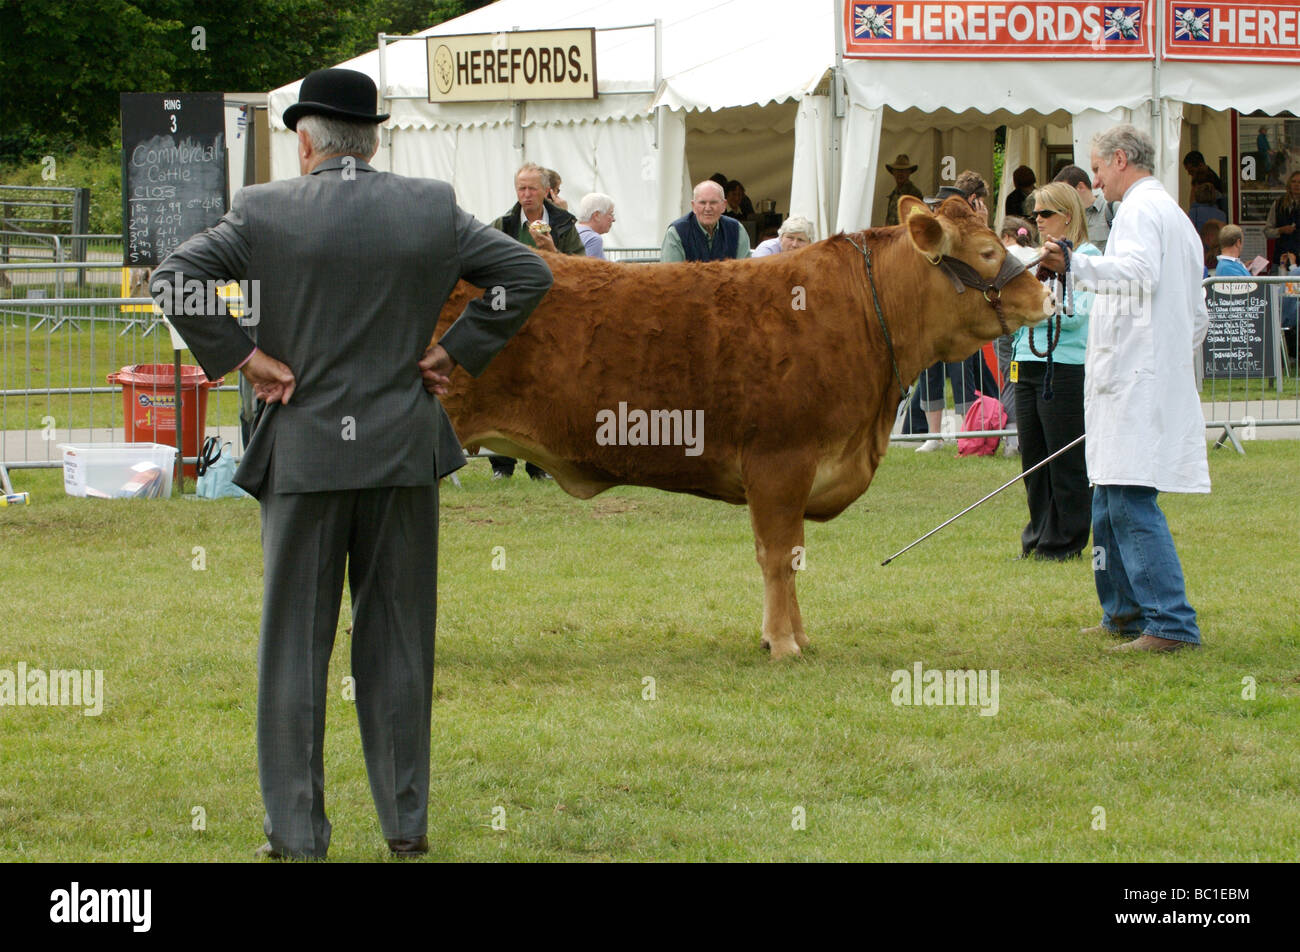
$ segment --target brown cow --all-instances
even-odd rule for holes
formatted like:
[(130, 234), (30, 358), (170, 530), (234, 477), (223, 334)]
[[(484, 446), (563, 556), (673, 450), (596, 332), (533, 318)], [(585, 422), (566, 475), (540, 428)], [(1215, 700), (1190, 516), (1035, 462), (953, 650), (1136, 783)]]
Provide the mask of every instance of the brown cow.
[[(795, 548), (804, 544), (804, 519), (826, 521), (841, 512), (867, 489), (887, 445), (902, 393), (874, 305), (859, 244), (870, 249), (875, 284), (903, 384), (937, 360), (960, 361), (1003, 331), (989, 298), (973, 289), (960, 294), (937, 265), (944, 254), (967, 264), (986, 280), (997, 275), (1007, 252), (992, 231), (960, 200), (950, 198), (936, 215), (910, 196), (900, 206), (905, 225), (842, 235), (779, 256), (727, 262), (637, 265), (547, 254), (556, 281), (547, 297), (479, 379), (458, 371), (443, 402), (464, 445), (529, 459), (551, 473), (566, 492), (587, 499), (615, 485), (631, 483), (748, 505), (765, 586), (762, 641), (774, 658), (797, 654), (808, 645), (795, 595)], [(1011, 329), (1043, 319), (1047, 292), (1030, 274), (1022, 272), (1001, 290), (1001, 310)], [(462, 284), (443, 311), (438, 333), (442, 333), (477, 290)], [(701, 445), (689, 445), (698, 413), (703, 410)], [(636, 426), (638, 411), (661, 411), (648, 426)], [(623, 446), (613, 439), (612, 418), (618, 418)]]

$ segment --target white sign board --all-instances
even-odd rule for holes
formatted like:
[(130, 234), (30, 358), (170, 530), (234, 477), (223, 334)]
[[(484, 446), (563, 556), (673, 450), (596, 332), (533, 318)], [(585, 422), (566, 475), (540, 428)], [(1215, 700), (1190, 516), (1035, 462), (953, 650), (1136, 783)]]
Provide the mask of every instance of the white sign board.
[(434, 103), (539, 100), (596, 99), (595, 29), (573, 29), (568, 30), (531, 31), (427, 37), (427, 50), (429, 102)]

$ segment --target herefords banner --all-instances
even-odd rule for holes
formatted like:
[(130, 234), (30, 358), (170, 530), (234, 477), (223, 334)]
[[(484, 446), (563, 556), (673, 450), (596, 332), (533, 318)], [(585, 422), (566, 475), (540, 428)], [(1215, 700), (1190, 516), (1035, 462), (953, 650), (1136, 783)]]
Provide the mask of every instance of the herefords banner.
[(969, 59), (1154, 59), (1152, 0), (1137, 0), (1121, 4), (1078, 2), (997, 3), (950, 0), (943, 2), (850, 2), (845, 5), (846, 58)]
[(1166, 24), (1163, 52), (1166, 59), (1300, 63), (1300, 10), (1296, 3), (1240, 2), (1191, 3), (1166, 0)]
[(522, 31), (503, 33), (427, 37), (427, 47), (429, 102), (436, 103), (499, 101), (596, 99), (595, 29), (574, 29), (551, 31)]

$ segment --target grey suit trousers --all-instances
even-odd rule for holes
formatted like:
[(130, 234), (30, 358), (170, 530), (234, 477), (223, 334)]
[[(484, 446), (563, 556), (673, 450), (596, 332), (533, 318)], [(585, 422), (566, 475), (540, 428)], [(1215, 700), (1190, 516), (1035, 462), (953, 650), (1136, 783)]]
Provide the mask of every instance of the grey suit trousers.
[(260, 780), (266, 815), (264, 827), (272, 847), (289, 856), (324, 858), (332, 830), (325, 813), (323, 749), (328, 692), (341, 689), (341, 675), (332, 686), (327, 674), (339, 616), (345, 564), (352, 597), (353, 621), (351, 666), (363, 750), (372, 793), (385, 838), (413, 838), (427, 833), (431, 713), (435, 639), (438, 488), (433, 485), (302, 493), (264, 492), (261, 499), (264, 560), (264, 603), (259, 654), (257, 730)]

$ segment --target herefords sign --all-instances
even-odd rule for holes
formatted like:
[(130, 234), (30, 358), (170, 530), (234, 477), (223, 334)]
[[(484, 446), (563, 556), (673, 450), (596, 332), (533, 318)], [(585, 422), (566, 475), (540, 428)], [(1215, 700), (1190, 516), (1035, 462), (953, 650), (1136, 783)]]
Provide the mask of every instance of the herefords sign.
[(1300, 11), (1295, 3), (1238, 2), (1193, 3), (1164, 0), (1166, 5), (1164, 57), (1170, 59), (1300, 63)]
[(523, 31), (504, 33), (427, 37), (427, 48), (429, 101), (434, 103), (535, 100), (596, 99), (595, 29), (550, 31)]
[(963, 59), (1154, 59), (1151, 0), (1131, 0), (1127, 3), (1074, 2), (998, 3), (950, 0), (943, 2), (850, 2), (845, 5), (845, 56), (852, 58)]

